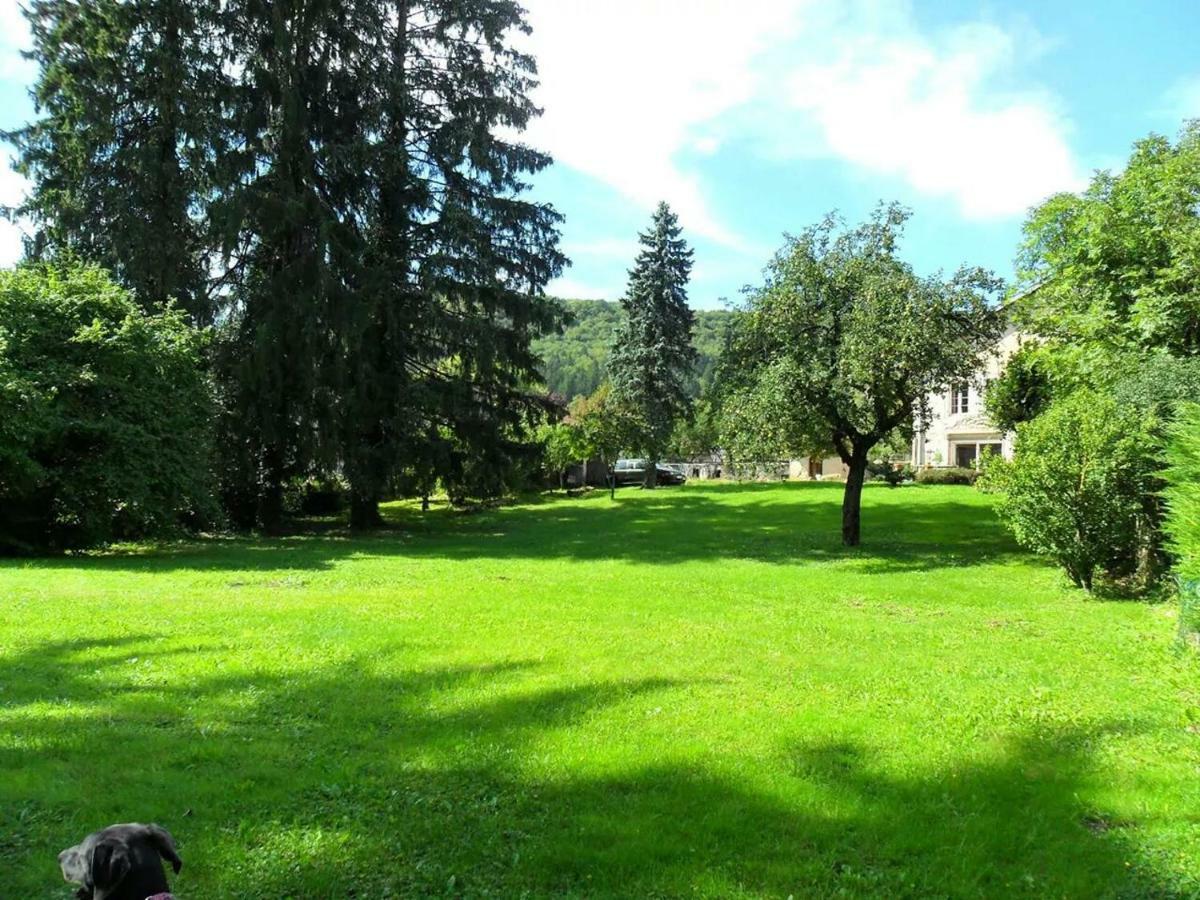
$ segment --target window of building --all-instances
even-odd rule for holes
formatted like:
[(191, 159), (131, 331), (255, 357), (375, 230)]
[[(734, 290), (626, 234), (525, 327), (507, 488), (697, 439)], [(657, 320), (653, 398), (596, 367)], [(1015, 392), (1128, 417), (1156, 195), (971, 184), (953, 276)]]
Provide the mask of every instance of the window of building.
[(964, 383), (952, 386), (951, 391), (951, 414), (961, 414), (969, 412), (969, 385)]

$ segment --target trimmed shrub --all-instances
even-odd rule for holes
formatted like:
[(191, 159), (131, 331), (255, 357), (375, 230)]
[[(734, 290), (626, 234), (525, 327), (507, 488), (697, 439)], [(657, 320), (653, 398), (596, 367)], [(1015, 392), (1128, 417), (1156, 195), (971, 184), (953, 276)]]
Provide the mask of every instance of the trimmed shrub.
[(1176, 572), (1180, 589), (1180, 633), (1191, 640), (1200, 639), (1200, 405), (1188, 404), (1181, 407), (1177, 418), (1170, 428), (1167, 449), (1168, 468), (1165, 473), (1168, 486), (1165, 492), (1167, 511), (1164, 526), (1170, 541), (1169, 546), (1176, 556)]
[(212, 493), (211, 392), (201, 366), (205, 334), (192, 328), (175, 308), (148, 315), (102, 269), (70, 263), (28, 265), (0, 273), (0, 549), (10, 551), (82, 547), (109, 541), (175, 532), (184, 527), (208, 524), (219, 517)]
[(939, 485), (974, 485), (980, 473), (973, 468), (955, 467), (947, 467), (945, 468), (928, 468), (920, 469), (916, 474), (915, 479), (918, 484)]
[(1147, 511), (1147, 498), (1151, 495), (1155, 466), (1148, 418), (1107, 396), (1083, 390), (1057, 402), (1032, 421), (1018, 426), (1014, 461), (992, 460), (981, 486), (1001, 492), (1003, 497), (998, 509), (1001, 518), (1023, 546), (1057, 560), (1073, 583), (1091, 592), (1097, 571), (1115, 579), (1131, 576), (1154, 543), (1156, 533)]

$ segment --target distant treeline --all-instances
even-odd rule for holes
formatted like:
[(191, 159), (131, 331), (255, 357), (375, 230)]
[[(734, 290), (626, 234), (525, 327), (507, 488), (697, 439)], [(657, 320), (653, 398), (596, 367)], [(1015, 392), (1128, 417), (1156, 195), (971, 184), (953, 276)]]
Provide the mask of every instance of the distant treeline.
[[(618, 303), (604, 300), (566, 300), (565, 304), (573, 316), (574, 324), (567, 327), (562, 335), (545, 337), (534, 342), (533, 347), (543, 361), (542, 371), (549, 389), (569, 400), (580, 395), (590, 395), (606, 378), (606, 362), (611, 345), (613, 332), (623, 313)], [(695, 397), (710, 383), (732, 314), (729, 310), (697, 310), (693, 342), (700, 356), (696, 369), (688, 383), (688, 390)]]

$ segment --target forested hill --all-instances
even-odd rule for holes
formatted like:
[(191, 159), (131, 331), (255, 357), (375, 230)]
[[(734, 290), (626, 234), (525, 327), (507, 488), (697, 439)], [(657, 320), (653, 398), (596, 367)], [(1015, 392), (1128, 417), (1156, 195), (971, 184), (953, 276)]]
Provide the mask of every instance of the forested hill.
[[(604, 379), (606, 362), (614, 329), (623, 314), (618, 303), (600, 300), (564, 300), (576, 321), (561, 335), (544, 338), (534, 342), (534, 348), (544, 361), (543, 370), (548, 388), (568, 399), (592, 393)], [(694, 334), (694, 342), (700, 358), (688, 388), (694, 397), (709, 380), (716, 363), (732, 313), (726, 310), (697, 310)]]

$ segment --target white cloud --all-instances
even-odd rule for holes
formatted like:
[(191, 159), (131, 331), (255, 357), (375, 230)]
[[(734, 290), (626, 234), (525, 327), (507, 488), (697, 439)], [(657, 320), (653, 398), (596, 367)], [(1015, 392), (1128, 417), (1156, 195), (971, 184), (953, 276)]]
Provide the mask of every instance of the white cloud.
[(730, 247), (741, 248), (741, 240), (721, 224), (707, 202), (697, 175), (680, 165), (678, 153), (699, 138), (702, 152), (713, 153), (718, 147), (711, 135), (693, 135), (694, 128), (754, 98), (757, 83), (753, 59), (794, 22), (799, 5), (788, 0), (762, 0), (738, 5), (724, 0), (632, 0), (620, 3), (591, 0), (527, 0), (533, 34), (531, 50), (537, 57), (542, 84), (535, 98), (546, 111), (527, 134), (530, 142), (551, 152), (560, 162), (603, 181), (646, 210), (665, 199), (674, 207), (686, 229)]
[(954, 29), (937, 42), (913, 33), (847, 35), (833, 47), (832, 58), (800, 67), (789, 77), (790, 103), (817, 123), (828, 152), (877, 173), (898, 176), (923, 194), (953, 199), (965, 217), (977, 219), (1016, 216), (1055, 191), (1080, 189), (1086, 181), (1066, 141), (1067, 126), (1046, 96), (1038, 92), (1012, 93), (993, 89), (992, 81), (1013, 68), (1018, 49), (1012, 35), (993, 25), (973, 24)]
[(685, 155), (710, 156), (732, 136), (791, 159), (836, 156), (873, 173), (896, 177), (926, 195), (951, 199), (970, 218), (1008, 218), (1055, 191), (1079, 188), (1085, 181), (1068, 144), (1068, 125), (1044, 91), (1006, 89), (1027, 54), (1045, 48), (1031, 29), (973, 22), (935, 34), (921, 33), (905, 0), (878, 0), (833, 4), (804, 0), (643, 0), (600, 3), (593, 0), (527, 0), (542, 83), (536, 98), (546, 111), (527, 136), (565, 165), (601, 180), (644, 209), (665, 198), (677, 209), (685, 228), (745, 254), (752, 250), (723, 224), (712, 207), (699, 174), (685, 167)]
[[(535, 99), (547, 110), (526, 135), (531, 144), (549, 150), (559, 162), (606, 183), (647, 213), (662, 198), (672, 203), (686, 229), (749, 258), (761, 253), (722, 221), (698, 168), (734, 137), (792, 160), (831, 155), (869, 172), (895, 177), (923, 194), (950, 199), (970, 218), (1010, 218), (1054, 191), (1081, 187), (1085, 178), (1068, 144), (1069, 126), (1048, 94), (1033, 87), (1016, 92), (1007, 86), (1020, 75), (1022, 61), (1039, 39), (1027, 29), (971, 21), (941, 33), (922, 32), (905, 0), (864, 0), (836, 3), (807, 0), (526, 0), (542, 82)], [(19, 53), (30, 37), (17, 0), (0, 0), (0, 91), (25, 91), (35, 70)], [(1167, 96), (1179, 115), (1200, 115), (1200, 78), (1179, 82)], [(632, 243), (595, 241), (567, 248), (572, 256), (620, 259)], [(20, 253), (18, 229), (0, 223), (0, 264), (14, 260)], [(18, 200), (25, 184), (5, 167), (0, 176), (0, 203)], [(753, 196), (750, 206), (770, 200)]]

